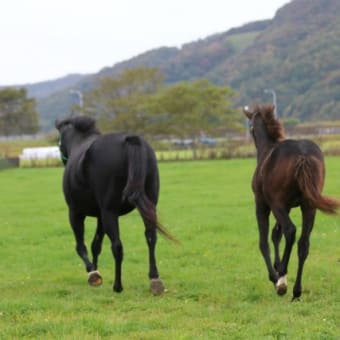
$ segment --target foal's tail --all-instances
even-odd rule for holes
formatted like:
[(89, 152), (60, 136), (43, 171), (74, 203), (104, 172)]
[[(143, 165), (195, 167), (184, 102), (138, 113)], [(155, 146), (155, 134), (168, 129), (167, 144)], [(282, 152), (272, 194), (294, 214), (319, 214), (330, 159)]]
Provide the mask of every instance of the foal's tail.
[(171, 235), (169, 231), (158, 221), (155, 204), (148, 198), (145, 192), (146, 171), (147, 165), (147, 156), (145, 148), (140, 137), (135, 135), (126, 136), (125, 142), (126, 141), (128, 156), (128, 176), (126, 185), (123, 191), (123, 200), (128, 200), (131, 204), (135, 205), (147, 225), (157, 229), (159, 232), (167, 238), (173, 241), (178, 242), (175, 237)]
[(314, 207), (328, 214), (339, 214), (340, 204), (340, 200), (335, 198), (321, 195), (321, 191), (323, 186), (324, 176), (324, 165), (322, 161), (315, 157), (305, 157), (301, 156), (297, 161), (296, 166), (295, 177), (298, 181), (299, 187), (304, 197), (308, 201), (310, 206)]

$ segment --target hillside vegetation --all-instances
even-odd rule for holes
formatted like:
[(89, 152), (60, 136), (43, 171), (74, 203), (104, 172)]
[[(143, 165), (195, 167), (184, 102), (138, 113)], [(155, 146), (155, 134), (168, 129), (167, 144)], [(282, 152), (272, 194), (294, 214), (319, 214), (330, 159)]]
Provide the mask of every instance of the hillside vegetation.
[[(144, 66), (159, 67), (169, 84), (200, 78), (206, 78), (217, 84), (231, 86), (238, 94), (235, 104), (240, 105), (256, 101), (271, 101), (271, 97), (262, 90), (269, 88), (275, 89), (278, 97), (278, 110), (280, 115), (287, 118), (295, 117), (302, 121), (339, 119), (340, 103), (340, 15), (340, 0), (293, 0), (278, 11), (273, 19), (253, 23), (186, 44), (180, 48), (164, 47), (149, 51), (130, 59), (105, 68), (96, 74), (84, 76), (77, 82), (71, 86), (85, 92), (95, 86), (97, 77), (114, 77), (128, 68)], [(45, 129), (50, 128), (55, 118), (64, 116), (69, 113), (72, 103), (68, 86), (38, 100), (38, 109)]]

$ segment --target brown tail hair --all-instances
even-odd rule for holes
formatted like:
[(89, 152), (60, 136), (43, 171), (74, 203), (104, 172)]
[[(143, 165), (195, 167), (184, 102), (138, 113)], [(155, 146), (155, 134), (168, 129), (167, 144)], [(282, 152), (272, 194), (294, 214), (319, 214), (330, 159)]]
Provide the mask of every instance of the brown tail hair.
[(309, 203), (309, 205), (318, 209), (325, 213), (330, 214), (339, 214), (340, 204), (340, 200), (332, 197), (327, 196), (323, 196), (321, 193), (323, 187), (324, 177), (324, 166), (323, 161), (315, 157), (309, 157), (302, 156), (297, 160), (296, 165), (295, 178), (297, 179), (299, 187), (304, 197)]

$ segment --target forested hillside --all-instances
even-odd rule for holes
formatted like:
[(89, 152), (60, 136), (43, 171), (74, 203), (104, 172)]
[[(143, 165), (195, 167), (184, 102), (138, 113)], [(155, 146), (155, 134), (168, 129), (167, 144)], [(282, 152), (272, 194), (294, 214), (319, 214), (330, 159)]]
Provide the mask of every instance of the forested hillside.
[(297, 117), (302, 120), (339, 119), (340, 115), (340, 46), (340, 0), (295, 0), (278, 11), (272, 23), (254, 42), (246, 51), (233, 60), (227, 61), (220, 70), (229, 81), (230, 85), (239, 90), (241, 101), (246, 101), (263, 98), (263, 88), (274, 88), (279, 97), (279, 113), (287, 117)]
[(69, 95), (70, 87), (83, 91), (90, 89), (94, 86), (97, 78), (106, 76), (113, 77), (128, 68), (142, 66), (159, 67), (165, 77), (167, 83), (175, 83), (180, 81), (206, 78), (217, 84), (230, 85), (238, 94), (235, 105), (241, 105), (255, 101), (271, 101), (271, 96), (264, 93), (264, 89), (269, 88), (275, 89), (278, 99), (278, 111), (281, 116), (298, 118), (302, 121), (340, 119), (340, 0), (293, 0), (278, 11), (273, 19), (253, 23), (186, 44), (179, 48), (164, 47), (146, 52), (134, 58), (103, 69), (97, 74), (80, 77), (79, 81), (49, 95), (38, 99), (38, 109), (45, 128), (49, 128), (56, 117), (61, 117), (69, 113), (72, 100)]

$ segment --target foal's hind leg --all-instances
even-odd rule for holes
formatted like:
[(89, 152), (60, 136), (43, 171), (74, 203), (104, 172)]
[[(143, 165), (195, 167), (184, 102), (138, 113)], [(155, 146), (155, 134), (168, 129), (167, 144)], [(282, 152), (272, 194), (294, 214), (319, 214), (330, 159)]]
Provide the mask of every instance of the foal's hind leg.
[(104, 235), (104, 232), (102, 224), (100, 218), (98, 218), (97, 221), (97, 228), (91, 246), (93, 261), (94, 270), (90, 272), (89, 271), (89, 276), (88, 280), (89, 284), (93, 286), (97, 286), (101, 285), (103, 280), (101, 275), (97, 269), (98, 257), (101, 251), (102, 243)]
[(276, 223), (272, 230), (272, 240), (274, 247), (274, 268), (277, 272), (280, 264), (280, 257), (279, 250), (279, 246), (282, 236), (282, 230), (281, 226), (277, 223)]
[(71, 210), (69, 210), (69, 217), (70, 223), (72, 227), (76, 241), (76, 250), (78, 254), (82, 259), (85, 265), (87, 272), (91, 272), (91, 271), (95, 270), (95, 268), (88, 258), (88, 255), (86, 246), (84, 242), (84, 224), (85, 216), (74, 212)]
[(301, 206), (302, 216), (303, 221), (302, 224), (302, 229), (301, 236), (298, 242), (298, 258), (299, 260), (296, 281), (293, 290), (293, 296), (292, 300), (299, 298), (301, 296), (302, 288), (301, 283), (302, 279), (302, 275), (304, 263), (308, 255), (309, 251), (309, 240), (310, 236), (313, 226), (315, 218), (316, 210), (304, 205)]
[(282, 259), (278, 267), (278, 272), (279, 278), (276, 287), (278, 295), (284, 295), (287, 290), (287, 282), (286, 277), (288, 265), (292, 248), (295, 241), (296, 228), (290, 218), (287, 210), (283, 208), (279, 207), (272, 208), (273, 213), (277, 221), (277, 223), (281, 225), (282, 231), (286, 241)]

